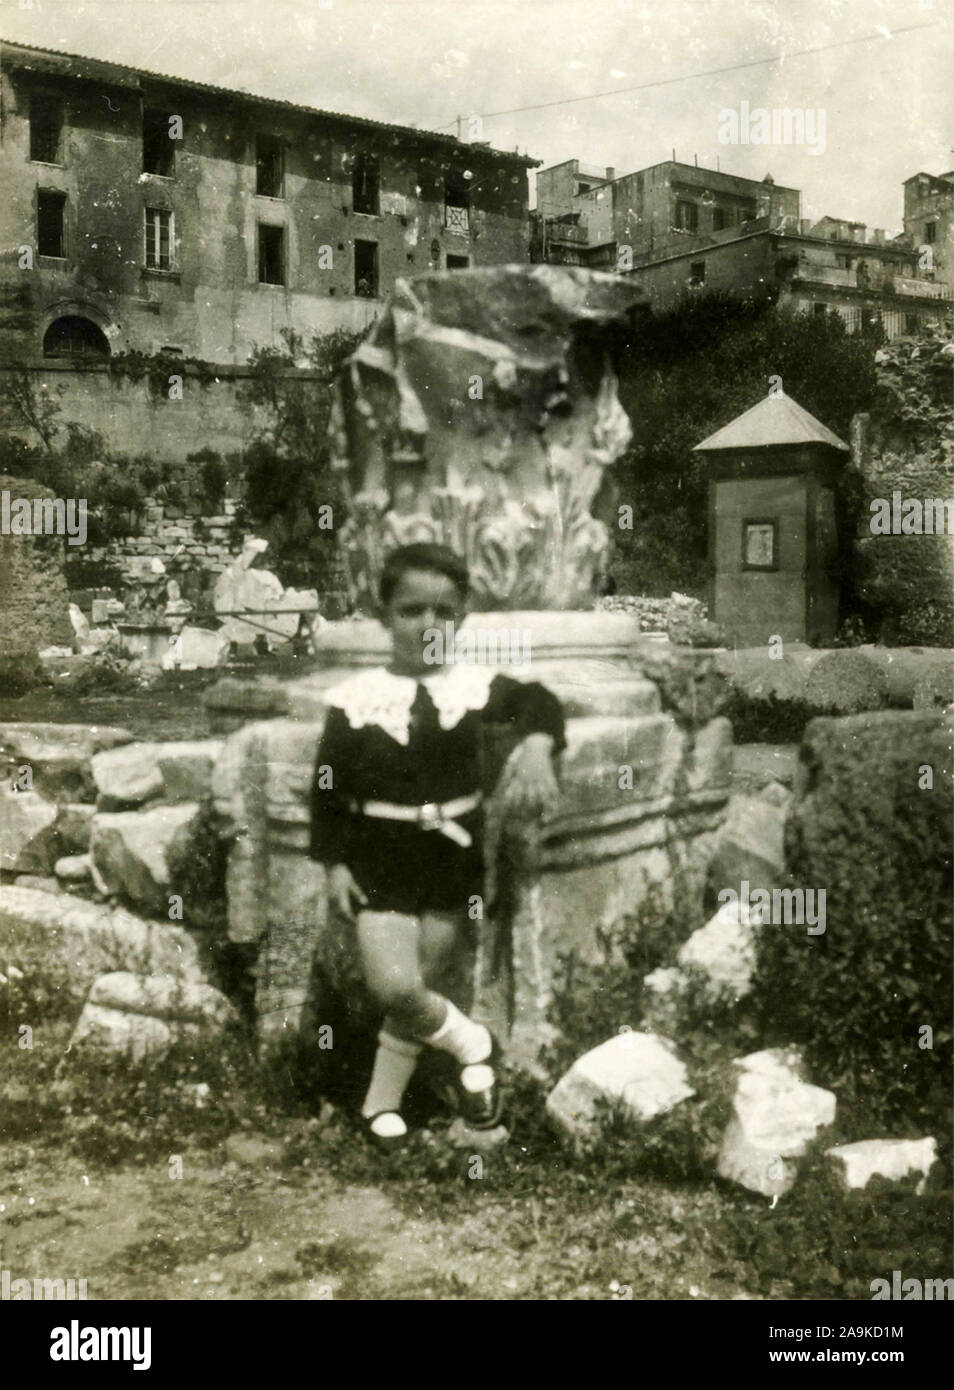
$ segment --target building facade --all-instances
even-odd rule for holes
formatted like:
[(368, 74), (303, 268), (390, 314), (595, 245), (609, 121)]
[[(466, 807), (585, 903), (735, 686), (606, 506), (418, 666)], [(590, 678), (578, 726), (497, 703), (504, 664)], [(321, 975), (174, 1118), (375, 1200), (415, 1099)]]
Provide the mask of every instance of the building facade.
[(920, 172), (904, 182), (904, 233), (919, 251), (919, 265), (925, 276), (954, 290), (954, 170), (940, 176)]
[(561, 261), (610, 269), (634, 276), (646, 287), (656, 311), (669, 309), (687, 295), (715, 291), (768, 301), (815, 314), (838, 313), (852, 332), (872, 318), (881, 321), (889, 338), (915, 332), (923, 322), (936, 322), (951, 301), (951, 208), (953, 175), (938, 180), (919, 175), (905, 184), (905, 232), (893, 239), (860, 223), (826, 216), (814, 223), (800, 218), (800, 191), (776, 185), (768, 175), (761, 183), (670, 161), (619, 179), (607, 168), (602, 178), (586, 177), (576, 160), (537, 174), (538, 207), (532, 221), (531, 255), (535, 259)]
[(4, 43), (0, 57), (0, 172), (5, 196), (0, 204), (0, 328), (8, 361), (87, 362), (119, 352), (169, 350), (215, 363), (244, 364), (255, 347), (275, 345), (288, 328), (302, 334), (367, 327), (398, 277), (433, 270), (529, 260), (527, 170), (538, 161), (438, 134), (317, 110), (57, 52)]

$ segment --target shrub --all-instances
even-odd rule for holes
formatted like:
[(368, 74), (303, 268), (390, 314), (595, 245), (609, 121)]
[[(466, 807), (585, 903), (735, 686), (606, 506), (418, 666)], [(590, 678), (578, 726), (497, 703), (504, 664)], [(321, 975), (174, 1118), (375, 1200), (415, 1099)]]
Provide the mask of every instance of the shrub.
[[(952, 967), (950, 804), (952, 787), (950, 737), (939, 713), (885, 712), (812, 722), (801, 749), (808, 779), (805, 792), (794, 805), (787, 824), (787, 856), (793, 882), (826, 891), (826, 930), (823, 935), (773, 928), (759, 934), (756, 992), (770, 1041), (801, 1043), (816, 1074), (850, 1106), (859, 1139), (885, 1129), (948, 1125)], [(933, 1029), (932, 1047), (924, 1047), (924, 1025)], [(924, 767), (933, 769), (933, 786), (924, 786)]]

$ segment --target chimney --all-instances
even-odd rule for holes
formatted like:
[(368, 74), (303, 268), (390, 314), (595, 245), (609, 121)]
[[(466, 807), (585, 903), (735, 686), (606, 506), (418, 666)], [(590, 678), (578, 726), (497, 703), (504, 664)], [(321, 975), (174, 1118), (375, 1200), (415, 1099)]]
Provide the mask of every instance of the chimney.
[(874, 228), (872, 232), (872, 238), (875, 245), (883, 245), (885, 241), (885, 229)]
[(800, 221), (800, 231), (802, 235), (806, 235), (810, 234), (813, 223), (811, 218), (802, 218)]
[(607, 181), (611, 182), (615, 180), (615, 168), (612, 166), (606, 166), (605, 173), (605, 177)]

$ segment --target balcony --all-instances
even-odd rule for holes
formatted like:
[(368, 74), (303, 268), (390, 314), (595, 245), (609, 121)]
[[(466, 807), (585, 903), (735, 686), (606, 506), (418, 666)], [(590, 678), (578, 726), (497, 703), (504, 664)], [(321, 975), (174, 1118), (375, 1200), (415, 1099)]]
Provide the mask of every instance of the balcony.
[(951, 298), (952, 292), (950, 287), (942, 283), (924, 280), (896, 275), (886, 279), (884, 289), (899, 295), (915, 297), (920, 299), (947, 300)]
[(448, 231), (459, 235), (470, 236), (470, 211), (468, 207), (449, 205), (445, 205), (444, 229)]
[(575, 247), (588, 245), (588, 230), (585, 222), (570, 222), (548, 221), (547, 228), (547, 239), (551, 245), (565, 245)]

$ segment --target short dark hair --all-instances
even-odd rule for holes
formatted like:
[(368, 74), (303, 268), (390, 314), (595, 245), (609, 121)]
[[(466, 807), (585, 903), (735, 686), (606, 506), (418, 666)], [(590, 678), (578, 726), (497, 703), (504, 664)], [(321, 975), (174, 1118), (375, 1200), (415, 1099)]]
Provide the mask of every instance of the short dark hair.
[(389, 603), (402, 576), (409, 570), (428, 570), (440, 573), (450, 580), (458, 589), (462, 598), (466, 600), (469, 588), (469, 577), (466, 563), (448, 547), (428, 542), (420, 542), (399, 547), (388, 554), (383, 566), (379, 582), (379, 597), (382, 608)]

